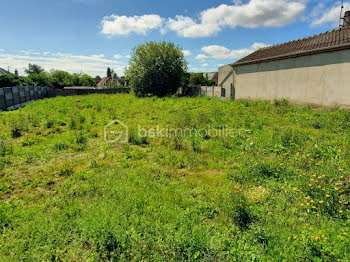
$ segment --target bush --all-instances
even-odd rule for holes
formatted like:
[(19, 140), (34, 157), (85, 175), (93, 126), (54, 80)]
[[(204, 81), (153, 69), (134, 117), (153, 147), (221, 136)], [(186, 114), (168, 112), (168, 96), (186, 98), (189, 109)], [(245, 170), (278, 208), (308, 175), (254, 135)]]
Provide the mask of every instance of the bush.
[(126, 72), (126, 76), (130, 83), (135, 95), (140, 96), (154, 95), (157, 96), (165, 96), (175, 94), (178, 88), (181, 84), (181, 82), (187, 69), (187, 63), (185, 60), (181, 49), (174, 44), (169, 42), (145, 42), (147, 43), (137, 46), (133, 51), (133, 53), (129, 63), (129, 67)]
[(32, 83), (33, 82), (29, 79), (28, 78), (16, 75), (11, 75), (1, 74), (0, 77), (0, 87), (5, 87), (22, 86), (31, 85)]
[(52, 80), (52, 79), (51, 75), (45, 72), (42, 72), (38, 74), (37, 73), (33, 73), (28, 76), (28, 79), (36, 86), (40, 86), (53, 87)]
[(66, 86), (71, 86), (73, 83), (73, 79), (71, 75), (67, 72), (59, 70), (55, 70), (51, 72), (52, 78), (52, 83), (53, 87), (58, 89), (62, 89)]

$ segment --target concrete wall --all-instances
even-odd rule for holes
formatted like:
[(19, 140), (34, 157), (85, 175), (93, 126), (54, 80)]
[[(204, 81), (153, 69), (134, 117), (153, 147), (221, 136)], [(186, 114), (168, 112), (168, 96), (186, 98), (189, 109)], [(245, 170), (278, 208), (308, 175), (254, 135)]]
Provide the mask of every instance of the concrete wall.
[(24, 106), (28, 103), (32, 101), (33, 101), (47, 97), (47, 88), (43, 87), (26, 86), (24, 87), (10, 87), (0, 88), (0, 111), (9, 110), (13, 110)]
[(225, 91), (224, 92), (224, 97), (226, 98), (230, 98), (234, 99), (235, 97), (234, 88), (233, 90), (234, 73), (233, 69), (230, 65), (226, 65), (219, 68), (218, 79), (218, 86), (222, 87)]
[(212, 97), (221, 97), (222, 93), (222, 88), (219, 86), (199, 86), (195, 87), (180, 87), (178, 91), (179, 94), (189, 96), (196, 96), (200, 95)]
[(266, 100), (281, 99), (285, 98), (294, 103), (303, 104), (314, 104), (328, 106), (332, 106), (337, 105), (345, 107), (350, 107), (350, 50), (337, 51), (282, 60), (236, 67), (233, 78), (229, 81), (233, 81), (236, 99), (253, 99)]
[(0, 111), (11, 110), (17, 109), (24, 106), (28, 103), (36, 100), (41, 99), (48, 97), (65, 96), (77, 95), (100, 94), (108, 94), (125, 93), (129, 93), (131, 89), (127, 88), (103, 89), (102, 90), (92, 89), (85, 90), (79, 89), (50, 89), (43, 87), (26, 86), (24, 87), (10, 87), (0, 88)]

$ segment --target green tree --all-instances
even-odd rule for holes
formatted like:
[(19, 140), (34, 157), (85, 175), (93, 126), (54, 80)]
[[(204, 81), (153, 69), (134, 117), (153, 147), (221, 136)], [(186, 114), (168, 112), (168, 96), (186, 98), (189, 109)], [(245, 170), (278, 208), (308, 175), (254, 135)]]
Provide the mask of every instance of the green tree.
[(66, 86), (72, 86), (73, 84), (73, 79), (71, 75), (67, 72), (59, 70), (53, 70), (51, 73), (52, 79), (52, 83), (54, 88), (61, 89), (65, 87)]
[(52, 88), (53, 86), (52, 79), (51, 75), (45, 72), (42, 72), (38, 74), (36, 73), (30, 74), (28, 77), (33, 83), (36, 86), (44, 86)]
[(114, 80), (118, 80), (118, 76), (117, 73), (113, 72), (115, 71), (113, 69), (111, 73), (111, 78)]
[(28, 69), (25, 69), (25, 71), (28, 75), (36, 73), (37, 74), (39, 74), (45, 70), (40, 66), (35, 64), (30, 64), (29, 62)]
[(107, 71), (107, 77), (111, 78), (112, 77), (112, 73), (110, 68), (108, 66)]
[(187, 70), (187, 63), (184, 58), (181, 48), (170, 42), (148, 42), (142, 44), (133, 49), (132, 57), (129, 62), (129, 66), (126, 72), (126, 76), (134, 92), (138, 96), (145, 96), (149, 95), (164, 96), (174, 94), (180, 86), (183, 76)]
[(101, 77), (98, 75), (97, 76), (96, 75), (94, 79), (95, 79), (96, 86), (101, 80)]
[(202, 73), (193, 73), (190, 75), (190, 79), (189, 82), (191, 86), (196, 86), (205, 84), (205, 80)]
[(84, 75), (80, 76), (79, 82), (80, 86), (96, 86), (95, 79), (90, 76), (86, 74), (82, 74)]
[(81, 74), (73, 73), (71, 76), (72, 82), (72, 86), (81, 86), (80, 81)]

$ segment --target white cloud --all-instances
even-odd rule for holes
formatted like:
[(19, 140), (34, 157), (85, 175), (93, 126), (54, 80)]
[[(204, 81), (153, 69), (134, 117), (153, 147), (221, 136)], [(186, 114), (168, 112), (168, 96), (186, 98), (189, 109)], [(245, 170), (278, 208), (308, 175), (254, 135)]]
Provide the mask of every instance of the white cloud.
[(131, 58), (131, 55), (127, 55), (124, 57), (128, 58)]
[(203, 61), (208, 59), (208, 56), (207, 56), (203, 54), (200, 54), (196, 56), (195, 59)]
[(235, 59), (240, 58), (246, 56), (255, 51), (261, 48), (269, 46), (263, 43), (253, 43), (249, 48), (245, 48), (241, 49), (231, 50), (223, 46), (217, 45), (204, 46), (201, 50), (212, 58), (215, 59)]
[(207, 67), (208, 65), (208, 63), (204, 63), (203, 65), (202, 63), (202, 67)]
[(268, 27), (276, 27), (285, 25), (295, 21), (297, 17), (301, 15), (305, 9), (305, 2), (301, 0), (251, 0), (247, 3), (242, 5), (241, 1), (236, 1), (234, 5), (229, 5), (223, 4), (219, 6), (202, 11), (200, 15), (200, 22), (198, 23), (192, 18), (184, 16), (176, 16), (175, 19), (169, 18), (167, 24), (167, 28), (176, 32), (179, 36), (196, 38), (197, 37), (205, 37), (213, 35), (226, 27), (234, 28), (240, 26), (247, 28), (255, 28), (263, 26)]
[(161, 27), (163, 23), (163, 18), (155, 14), (150, 15), (134, 16), (131, 17), (114, 15), (106, 16), (102, 19), (102, 33), (110, 36), (119, 35), (127, 35), (133, 32), (139, 34), (145, 34), (150, 31)]
[(99, 54), (97, 55), (93, 55), (90, 57), (99, 58), (104, 58), (104, 55), (103, 54)]
[(176, 19), (169, 18), (168, 20), (167, 27), (171, 30), (177, 32), (178, 35), (184, 37), (190, 37), (194, 38), (199, 37), (207, 37), (213, 35), (215, 32), (220, 31), (220, 26), (217, 24), (197, 24), (192, 18), (178, 15), (174, 18)]
[(116, 59), (120, 59), (124, 57), (123, 56), (119, 54), (115, 54), (113, 57)]
[[(339, 21), (340, 8), (340, 4), (336, 5), (331, 8), (325, 8), (321, 11), (320, 9), (313, 10), (312, 15), (315, 16), (315, 14), (323, 13), (323, 16), (322, 14), (321, 18), (315, 20), (310, 24), (313, 26), (317, 26), (326, 23), (330, 23), (333, 25), (338, 25)], [(349, 2), (345, 2), (347, 3), (344, 3), (344, 11), (350, 10), (350, 4)]]
[(28, 55), (40, 55), (41, 53), (39, 51), (31, 50), (21, 50), (18, 52)]
[(190, 56), (192, 54), (191, 51), (187, 50), (183, 50), (182, 53), (183, 51), (184, 56)]
[(0, 52), (4, 52), (6, 50), (4, 49), (0, 49)]
[(59, 53), (52, 54), (48, 56), (41, 56), (24, 54), (20, 52), (17, 54), (8, 54), (0, 53), (0, 59), (3, 64), (10, 66), (13, 70), (18, 69), (20, 74), (24, 75), (24, 69), (28, 67), (28, 63), (32, 63), (37, 64), (43, 67), (46, 71), (50, 71), (52, 69), (64, 70), (72, 73), (77, 72), (77, 73), (82, 72), (89, 74), (93, 76), (98, 74), (104, 77), (107, 67), (111, 67), (116, 71), (118, 75), (123, 75), (124, 69), (126, 65), (119, 62), (115, 60), (105, 58), (101, 55), (75, 55), (71, 54)]

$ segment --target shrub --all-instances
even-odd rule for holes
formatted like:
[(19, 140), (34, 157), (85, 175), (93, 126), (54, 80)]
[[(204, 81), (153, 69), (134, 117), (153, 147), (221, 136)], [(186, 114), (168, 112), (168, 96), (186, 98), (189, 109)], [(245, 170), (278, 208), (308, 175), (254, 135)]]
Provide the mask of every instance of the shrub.
[(71, 75), (67, 72), (59, 70), (55, 70), (51, 72), (52, 78), (52, 83), (53, 87), (58, 89), (62, 89), (66, 86), (70, 86), (73, 84), (73, 80)]
[(145, 42), (147, 43), (137, 46), (133, 51), (133, 53), (129, 63), (129, 66), (126, 72), (126, 76), (130, 83), (135, 95), (140, 96), (146, 96), (150, 95), (161, 96), (165, 96), (175, 94), (187, 69), (187, 63), (184, 58), (182, 51), (179, 47), (172, 43), (168, 42)]
[(23, 86), (30, 85), (32, 84), (31, 80), (25, 77), (20, 76), (16, 75), (11, 75), (1, 74), (0, 77), (0, 87), (4, 87)]
[(52, 80), (52, 79), (51, 75), (45, 72), (40, 72), (39, 74), (37, 73), (33, 73), (28, 76), (28, 79), (36, 86), (40, 86), (53, 87)]

